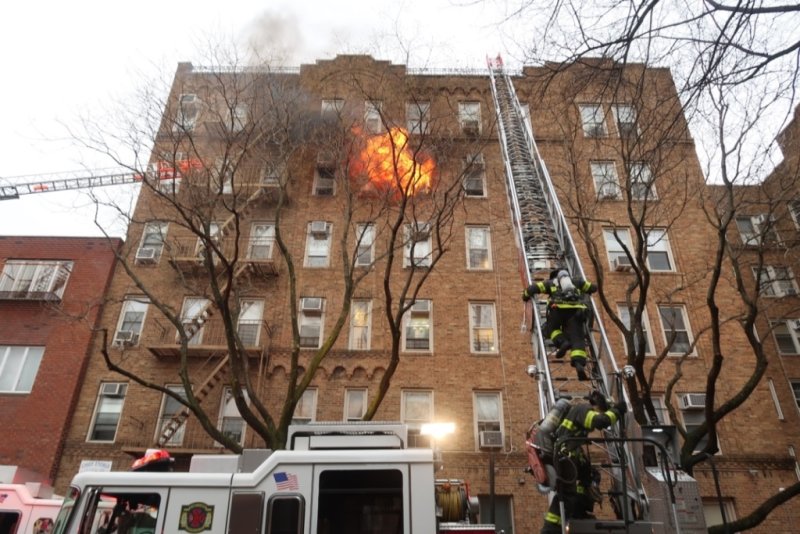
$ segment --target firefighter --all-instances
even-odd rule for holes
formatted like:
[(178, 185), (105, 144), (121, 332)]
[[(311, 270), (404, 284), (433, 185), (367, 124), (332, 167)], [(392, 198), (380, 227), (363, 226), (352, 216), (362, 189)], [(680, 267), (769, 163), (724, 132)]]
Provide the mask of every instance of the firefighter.
[(587, 361), (584, 327), (586, 319), (586, 304), (583, 299), (583, 295), (597, 292), (597, 286), (589, 281), (577, 278), (573, 280), (565, 269), (555, 269), (550, 274), (549, 280), (532, 284), (523, 292), (522, 299), (527, 302), (534, 295), (539, 293), (547, 294), (549, 298), (546, 319), (543, 329), (543, 335), (550, 339), (556, 348), (555, 357), (561, 358), (570, 350), (570, 363), (576, 370), (579, 380), (588, 380), (585, 369)]
[[(559, 444), (557, 472), (559, 472), (559, 479), (556, 484), (556, 493), (545, 516), (541, 534), (562, 533), (560, 509), (560, 501), (564, 501), (565, 519), (585, 519), (593, 517), (594, 504), (600, 500), (599, 488), (600, 476), (599, 471), (593, 468), (579, 441), (569, 441)], [(552, 436), (554, 442), (561, 438), (586, 437), (592, 431), (607, 428), (616, 423), (627, 411), (627, 404), (622, 400), (609, 409), (609, 402), (600, 391), (594, 390), (586, 399), (588, 403), (581, 402), (570, 407)]]

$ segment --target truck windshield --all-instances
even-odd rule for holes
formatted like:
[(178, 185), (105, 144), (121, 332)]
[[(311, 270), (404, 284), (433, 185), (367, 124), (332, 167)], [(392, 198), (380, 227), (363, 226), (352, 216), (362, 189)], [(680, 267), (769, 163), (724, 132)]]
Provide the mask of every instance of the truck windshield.
[(80, 490), (75, 487), (70, 487), (68, 492), (64, 499), (53, 528), (52, 534), (64, 534), (67, 530), (67, 526), (70, 520), (75, 503), (80, 495)]

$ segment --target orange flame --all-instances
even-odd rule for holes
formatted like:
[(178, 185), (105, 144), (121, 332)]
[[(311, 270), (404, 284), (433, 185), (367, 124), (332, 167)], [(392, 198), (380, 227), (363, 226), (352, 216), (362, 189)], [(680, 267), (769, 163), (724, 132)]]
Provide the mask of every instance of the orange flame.
[(352, 163), (351, 170), (354, 177), (366, 176), (369, 182), (364, 190), (394, 191), (409, 196), (430, 191), (437, 167), (432, 157), (418, 153), (414, 154), (409, 146), (407, 130), (395, 126), (385, 133), (371, 136), (366, 139), (364, 147)]

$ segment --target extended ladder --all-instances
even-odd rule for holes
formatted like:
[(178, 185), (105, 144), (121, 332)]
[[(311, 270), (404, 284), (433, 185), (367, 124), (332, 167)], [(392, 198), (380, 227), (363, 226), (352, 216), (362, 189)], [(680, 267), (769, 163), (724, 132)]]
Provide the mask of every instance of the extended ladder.
[[(490, 64), (489, 73), (497, 118), (499, 139), (504, 161), (508, 199), (520, 254), (520, 274), (526, 286), (532, 283), (532, 273), (547, 272), (557, 266), (565, 265), (573, 276), (585, 278), (585, 274), (552, 183), (534, 140), (531, 129), (517, 98), (510, 76), (500, 67)], [(542, 336), (543, 310), (533, 299), (533, 345), (535, 366), (531, 371), (537, 378), (540, 414), (543, 419), (561, 395), (570, 396), (588, 393), (589, 384), (575, 380), (575, 373), (564, 360), (548, 360), (549, 343)], [(647, 501), (631, 445), (617, 441), (606, 449), (612, 478), (613, 494), (618, 508), (630, 519), (634, 509), (646, 515)], [(612, 380), (620, 374), (613, 356), (608, 339), (595, 303), (592, 299), (588, 304), (593, 317), (588, 349), (591, 387), (602, 391), (606, 397), (610, 397)], [(617, 424), (605, 433), (611, 438), (620, 438)], [(624, 396), (624, 391), (620, 388), (619, 395)]]

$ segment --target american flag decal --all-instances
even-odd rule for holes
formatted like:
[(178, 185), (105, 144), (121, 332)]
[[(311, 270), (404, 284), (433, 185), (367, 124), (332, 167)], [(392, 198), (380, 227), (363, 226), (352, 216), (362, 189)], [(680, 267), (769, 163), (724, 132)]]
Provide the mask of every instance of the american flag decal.
[(299, 487), (296, 475), (289, 473), (282, 472), (278, 472), (273, 474), (274, 479), (278, 490), (298, 490)]

